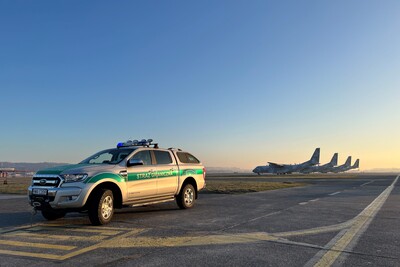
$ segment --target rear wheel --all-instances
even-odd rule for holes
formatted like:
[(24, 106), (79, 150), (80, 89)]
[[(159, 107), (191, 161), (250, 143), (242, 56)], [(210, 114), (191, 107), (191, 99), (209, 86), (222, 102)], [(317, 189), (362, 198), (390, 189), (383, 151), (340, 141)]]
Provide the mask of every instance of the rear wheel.
[(89, 203), (89, 208), (88, 212), (90, 221), (94, 225), (101, 225), (109, 223), (111, 221), (114, 211), (114, 200), (112, 191), (107, 189), (103, 189), (95, 192)]
[(176, 197), (176, 201), (178, 205), (181, 209), (185, 209), (192, 208), (194, 205), (196, 196), (196, 192), (193, 185), (191, 184), (186, 184), (181, 190), (180, 194)]
[(43, 217), (49, 221), (54, 220), (61, 218), (63, 218), (66, 214), (67, 213), (61, 210), (42, 210), (41, 212)]

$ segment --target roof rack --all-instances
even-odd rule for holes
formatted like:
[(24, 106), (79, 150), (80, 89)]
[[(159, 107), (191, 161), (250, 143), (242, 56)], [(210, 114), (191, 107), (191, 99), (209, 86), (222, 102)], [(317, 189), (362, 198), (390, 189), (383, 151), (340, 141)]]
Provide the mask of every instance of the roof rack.
[(173, 150), (182, 151), (182, 149), (170, 147), (170, 148), (167, 149), (169, 150)]
[(153, 141), (153, 139), (143, 139), (139, 141), (137, 140), (129, 140), (125, 142), (120, 142), (117, 144), (117, 148), (127, 147), (136, 146), (150, 147), (150, 145), (153, 145), (154, 148), (158, 148), (158, 143), (152, 143)]

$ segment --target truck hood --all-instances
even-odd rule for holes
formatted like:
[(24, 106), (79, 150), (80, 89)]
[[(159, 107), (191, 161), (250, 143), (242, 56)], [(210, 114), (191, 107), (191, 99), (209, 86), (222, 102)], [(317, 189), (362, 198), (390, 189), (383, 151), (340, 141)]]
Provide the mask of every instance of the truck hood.
[(69, 165), (63, 165), (41, 170), (40, 170), (35, 174), (51, 174), (55, 175), (66, 174), (77, 174), (84, 173), (88, 174), (89, 177), (102, 172), (113, 172), (113, 170), (116, 166), (115, 165), (105, 164), (73, 164)]

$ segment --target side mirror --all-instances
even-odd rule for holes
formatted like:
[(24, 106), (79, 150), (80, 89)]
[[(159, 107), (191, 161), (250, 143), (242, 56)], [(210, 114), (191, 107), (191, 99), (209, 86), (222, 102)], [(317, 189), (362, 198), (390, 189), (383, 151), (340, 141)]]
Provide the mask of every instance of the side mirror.
[(144, 164), (143, 160), (135, 159), (131, 158), (127, 163), (127, 167), (142, 165), (144, 165)]

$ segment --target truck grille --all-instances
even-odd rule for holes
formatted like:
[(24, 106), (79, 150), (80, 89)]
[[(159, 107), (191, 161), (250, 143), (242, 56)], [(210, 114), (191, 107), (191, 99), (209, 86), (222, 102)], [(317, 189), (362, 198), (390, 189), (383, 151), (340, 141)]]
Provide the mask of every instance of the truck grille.
[(32, 185), (34, 186), (53, 187), (57, 187), (59, 186), (61, 182), (61, 178), (59, 176), (43, 175), (37, 175), (33, 177), (32, 181)]

